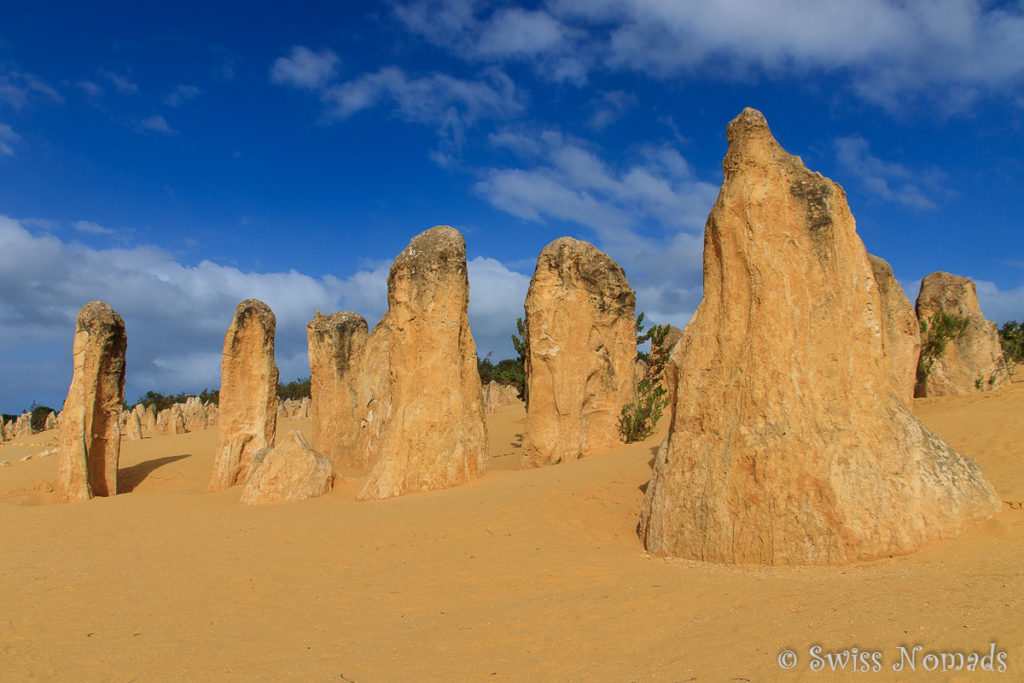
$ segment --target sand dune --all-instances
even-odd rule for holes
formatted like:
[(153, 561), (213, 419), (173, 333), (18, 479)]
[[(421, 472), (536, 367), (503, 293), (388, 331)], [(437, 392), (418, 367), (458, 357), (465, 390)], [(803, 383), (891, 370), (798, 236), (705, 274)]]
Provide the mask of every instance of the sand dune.
[[(996, 518), (954, 540), (931, 545), (916, 554), (841, 568), (750, 568), (656, 559), (646, 556), (634, 532), (653, 453), (663, 435), (583, 460), (524, 472), (517, 469), (523, 410), (512, 406), (490, 416), (491, 468), (483, 480), (454, 489), (375, 502), (355, 502), (361, 472), (350, 472), (329, 496), (296, 504), (256, 507), (238, 505), (241, 489), (206, 493), (216, 442), (216, 430), (123, 442), (118, 497), (52, 506), (57, 457), (22, 459), (55, 446), (56, 431), (0, 446), (0, 505), (0, 677), (4, 680), (402, 680), (763, 680), (808, 677), (812, 644), (834, 652), (853, 647), (882, 652), (883, 673), (868, 674), (875, 680), (894, 680), (900, 646), (918, 646), (917, 675), (925, 652), (988, 651), (991, 642), (1007, 654), (1007, 672), (991, 678), (1019, 681), (1024, 670), (1024, 382), (985, 394), (916, 401), (915, 413), (957, 449), (976, 458), (1006, 504)], [(777, 657), (785, 647), (797, 652), (796, 668), (782, 672)], [(277, 434), (310, 429), (308, 420), (280, 420)], [(943, 679), (975, 680), (979, 674), (946, 672)]]

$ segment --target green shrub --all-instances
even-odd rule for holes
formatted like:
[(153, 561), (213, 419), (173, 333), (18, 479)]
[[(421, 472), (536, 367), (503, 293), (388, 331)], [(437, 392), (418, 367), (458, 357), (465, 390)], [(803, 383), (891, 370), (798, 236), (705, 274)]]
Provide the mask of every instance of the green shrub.
[(938, 311), (928, 319), (920, 321), (922, 344), (917, 369), (917, 382), (922, 383), (926, 380), (933, 368), (935, 363), (943, 354), (950, 341), (960, 339), (965, 332), (970, 322), (968, 318), (955, 316), (942, 311)]
[(636, 399), (622, 408), (618, 425), (620, 435), (625, 444), (645, 439), (653, 433), (669, 401), (668, 393), (663, 385), (664, 373), (670, 349), (665, 348), (664, 340), (670, 329), (668, 325), (654, 325), (644, 334), (643, 327), (644, 312), (637, 317), (637, 345), (651, 341), (650, 353), (638, 352), (638, 359), (645, 359), (648, 363), (647, 373), (637, 386)]
[(31, 427), (33, 432), (40, 432), (44, 430), (47, 416), (55, 411), (53, 409), (46, 406), (38, 406), (33, 404), (31, 411)]
[(1024, 324), (1016, 321), (1008, 321), (999, 330), (999, 338), (1003, 353), (1000, 365), (1001, 369), (1009, 376), (1013, 377), (1018, 364), (1024, 363)]

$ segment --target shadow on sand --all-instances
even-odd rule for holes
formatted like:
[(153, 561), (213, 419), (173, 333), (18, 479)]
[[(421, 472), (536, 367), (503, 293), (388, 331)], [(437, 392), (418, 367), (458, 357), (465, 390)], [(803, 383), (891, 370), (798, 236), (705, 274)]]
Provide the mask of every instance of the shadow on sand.
[(118, 470), (117, 494), (131, 493), (149, 474), (160, 467), (190, 457), (191, 453), (182, 455), (161, 457)]

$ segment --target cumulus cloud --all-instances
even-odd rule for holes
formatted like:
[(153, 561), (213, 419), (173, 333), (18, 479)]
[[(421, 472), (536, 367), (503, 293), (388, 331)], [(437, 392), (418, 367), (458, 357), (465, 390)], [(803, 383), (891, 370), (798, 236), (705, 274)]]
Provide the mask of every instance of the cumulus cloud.
[(590, 60), (584, 32), (563, 23), (546, 10), (499, 7), (472, 0), (414, 0), (394, 6), (395, 14), (408, 30), (421, 36), (429, 42), (442, 47), (463, 58), (476, 61), (495, 62), (510, 60), (531, 62), (539, 76), (557, 82), (585, 83)]
[(63, 102), (63, 97), (55, 90), (40, 78), (31, 74), (11, 70), (6, 73), (0, 74), (0, 102), (5, 104), (17, 110), (21, 109), (31, 103), (42, 101)]
[(331, 50), (326, 48), (315, 52), (303, 46), (294, 46), (289, 56), (277, 58), (271, 67), (270, 76), (272, 82), (313, 90), (323, 87), (336, 77), (337, 67), (339, 60), (336, 54)]
[(342, 82), (335, 81), (335, 54), (328, 49), (315, 54), (306, 47), (296, 46), (289, 57), (278, 58), (271, 70), (271, 80), (276, 83), (293, 86), (315, 92), (326, 106), (325, 117), (328, 121), (341, 121), (364, 110), (382, 106), (392, 107), (396, 115), (407, 121), (436, 126), (443, 147), (431, 155), (444, 166), (452, 161), (452, 152), (457, 152), (464, 143), (466, 129), (482, 118), (505, 118), (523, 109), (522, 97), (509, 77), (498, 69), (487, 69), (477, 80), (465, 80), (442, 73), (434, 73), (423, 76), (411, 76), (399, 67), (385, 67)]
[(1014, 289), (1000, 290), (994, 282), (983, 280), (975, 280), (980, 306), (987, 319), (994, 321), (1000, 324), (1012, 320), (1024, 322), (1024, 283)]
[(14, 156), (14, 150), (12, 145), (21, 140), (21, 136), (18, 134), (8, 125), (0, 123), (0, 156)]
[(472, 0), (411, 0), (397, 5), (394, 12), (408, 30), (466, 60), (530, 59), (543, 77), (558, 74), (558, 60), (572, 61), (571, 81), (583, 82), (589, 69), (638, 70), (659, 78), (686, 74), (714, 75), (727, 79), (808, 75), (822, 72), (841, 76), (859, 97), (890, 109), (902, 107), (908, 96), (926, 98), (948, 114), (964, 110), (980, 95), (1014, 93), (1024, 78), (1024, 9), (1018, 4), (980, 3), (976, 0), (795, 0), (783, 3), (738, 0), (710, 3), (678, 2), (674, 0), (548, 0), (533, 10), (511, 10)]
[[(165, 392), (194, 391), (219, 385), (220, 355), (224, 335), (238, 302), (248, 298), (260, 298), (272, 308), (277, 318), (276, 356), (283, 382), (309, 374), (305, 326), (316, 311), (356, 310), (373, 326), (386, 309), (386, 279), (390, 264), (373, 264), (343, 279), (331, 276), (316, 278), (294, 271), (258, 273), (205, 261), (190, 266), (179, 262), (170, 253), (154, 247), (95, 249), (64, 240), (47, 232), (34, 232), (20, 221), (0, 216), (0, 376), (4, 377), (3, 413), (19, 411), (36, 401), (56, 407), (63, 401), (72, 374), (71, 351), (74, 321), (80, 307), (94, 298), (108, 302), (125, 320), (128, 335), (127, 398), (130, 402), (149, 389)], [(481, 355), (492, 349), (501, 357), (511, 354), (507, 337), (517, 315), (521, 315), (527, 278), (492, 259), (477, 257), (469, 264), (471, 295), (470, 319)]]
[(519, 131), (501, 131), (490, 137), (492, 143), (521, 153), (529, 163), (525, 167), (488, 169), (474, 189), (495, 207), (528, 221), (543, 223), (553, 220), (593, 231), (597, 245), (622, 264), (638, 294), (638, 306), (653, 321), (684, 325), (700, 300), (702, 230), (719, 186), (697, 178), (688, 161), (671, 146), (648, 146), (636, 151), (633, 162), (616, 167), (604, 161), (592, 146), (554, 131), (543, 131), (535, 136)]
[(167, 135), (177, 135), (179, 132), (171, 127), (162, 115), (154, 115), (140, 121), (137, 127), (141, 130), (151, 131), (161, 133)]
[(938, 207), (931, 197), (944, 193), (939, 183), (942, 174), (934, 169), (915, 172), (901, 164), (883, 160), (871, 154), (868, 141), (859, 136), (837, 138), (834, 143), (837, 161), (842, 169), (854, 175), (866, 190), (883, 199), (900, 203), (915, 209), (932, 210)]
[(176, 108), (188, 101), (194, 99), (203, 92), (197, 86), (187, 85), (180, 85), (163, 98), (163, 102), (168, 106)]

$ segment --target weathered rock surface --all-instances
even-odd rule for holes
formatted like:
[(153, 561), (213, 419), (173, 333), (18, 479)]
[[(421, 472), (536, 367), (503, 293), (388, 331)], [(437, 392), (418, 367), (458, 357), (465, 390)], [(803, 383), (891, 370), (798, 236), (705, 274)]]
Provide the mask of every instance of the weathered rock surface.
[(184, 421), (184, 428), (186, 432), (198, 432), (207, 427), (207, 416), (205, 408), (198, 396), (194, 396), (187, 399), (182, 410)]
[(218, 419), (219, 439), (213, 475), (209, 486), (210, 490), (222, 490), (244, 482), (250, 467), (253, 455), (263, 449), (273, 447), (276, 435), (278, 370), (274, 358), (276, 318), (266, 303), (249, 298), (238, 305), (231, 325), (226, 333), (222, 358), (222, 369)]
[(178, 435), (186, 433), (186, 429), (184, 415), (182, 409), (181, 404), (175, 403), (168, 409), (169, 413), (168, 434)]
[(917, 319), (926, 322), (938, 311), (961, 318), (967, 318), (969, 322), (963, 336), (949, 342), (944, 352), (935, 362), (925, 381), (918, 384), (914, 393), (919, 397), (959, 395), (998, 387), (1006, 381), (1006, 373), (998, 366), (1002, 353), (996, 325), (985, 318), (979, 306), (975, 283), (969, 279), (943, 272), (937, 272), (924, 277), (916, 303)]
[(911, 552), (926, 542), (956, 534), (997, 511), (1000, 502), (975, 462), (957, 453), (915, 419), (894, 387), (883, 345), (882, 306), (874, 274), (840, 186), (811, 171), (777, 144), (760, 112), (748, 108), (729, 125), (723, 185), (706, 225), (704, 257), (704, 298), (672, 354), (672, 418), (669, 434), (659, 451), (643, 505), (639, 531), (647, 550), (653, 554), (729, 563), (784, 564), (839, 564)]
[(492, 379), (483, 389), (485, 410), (488, 414), (492, 414), (507, 406), (522, 403), (518, 396), (518, 391), (515, 386), (499, 383)]
[(368, 334), (368, 326), (363, 316), (350, 312), (338, 312), (329, 316), (317, 311), (312, 321), (307, 324), (308, 351), (311, 373), (311, 391), (312, 443), (315, 448), (329, 457), (335, 465), (347, 467), (360, 466), (352, 461), (351, 455), (360, 431), (361, 408), (356, 376), (362, 369), (361, 361)]
[(15, 437), (30, 436), (33, 432), (31, 422), (31, 413), (25, 412), (18, 416), (15, 421)]
[(878, 288), (881, 302), (881, 315), (883, 323), (883, 347), (892, 369), (897, 390), (908, 405), (912, 407), (916, 380), (917, 363), (921, 344), (919, 324), (912, 305), (894, 276), (891, 266), (884, 259), (868, 254)]
[(47, 414), (44, 425), (44, 430), (47, 431), (58, 428), (58, 422), (57, 415), (54, 411)]
[(352, 376), (353, 388), (357, 396), (358, 412), (357, 436), (351, 450), (341, 462), (346, 467), (358, 469), (369, 469), (379, 460), (385, 429), (390, 424), (392, 414), (390, 356), (390, 322), (386, 316), (371, 331), (363, 347), (359, 362), (359, 371)]
[(273, 503), (293, 502), (323, 495), (329, 492), (333, 487), (334, 471), (330, 459), (309, 447), (299, 432), (291, 431), (277, 446), (263, 450), (253, 456), (251, 465), (241, 497), (240, 502), (251, 505)]
[(396, 259), (388, 277), (389, 309), (381, 323), (388, 329), (391, 417), (383, 427), (379, 455), (359, 495), (361, 499), (381, 499), (413, 492), (453, 487), (483, 475), (488, 449), (475, 347), (467, 316), (469, 290), (465, 245), (461, 233), (447, 226), (438, 226), (417, 235)]
[(140, 440), (143, 438), (142, 427), (138, 412), (132, 411), (130, 413), (123, 433), (124, 437), (130, 440)]
[(633, 399), (636, 352), (635, 296), (620, 265), (592, 245), (566, 236), (547, 245), (540, 253), (525, 303), (528, 350), (526, 372), (528, 402), (524, 442), (524, 464), (533, 467), (581, 458), (622, 444), (617, 427), (622, 407)]
[(62, 413), (58, 493), (62, 501), (81, 501), (97, 496), (111, 496), (117, 494), (117, 477), (121, 434), (118, 421), (123, 399), (125, 372), (126, 333), (123, 319), (104, 302), (93, 301), (86, 304), (77, 315), (73, 351), (74, 372)]
[(141, 419), (144, 431), (148, 433), (155, 433), (158, 429), (158, 417), (156, 409), (153, 404), (150, 404), (145, 407), (143, 415)]

